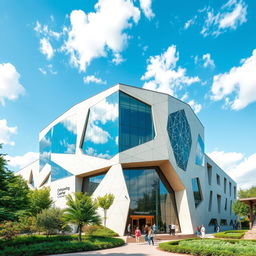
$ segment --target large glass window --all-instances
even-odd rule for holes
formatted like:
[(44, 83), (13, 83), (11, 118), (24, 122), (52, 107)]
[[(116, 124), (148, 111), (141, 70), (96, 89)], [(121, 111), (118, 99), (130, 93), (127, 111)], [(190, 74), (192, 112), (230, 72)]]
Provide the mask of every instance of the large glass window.
[(39, 158), (40, 172), (47, 163), (51, 166), (51, 182), (58, 179), (67, 177), (73, 175), (51, 160), (51, 154), (54, 153), (75, 154), (77, 133), (76, 122), (76, 115), (74, 115), (64, 119), (51, 128), (47, 133), (41, 140), (39, 144), (40, 160)]
[(170, 186), (164, 177), (158, 169), (126, 169), (123, 171), (127, 187), (129, 193), (130, 201), (129, 216), (137, 216), (137, 218), (142, 217), (153, 216), (153, 221), (151, 224), (155, 223), (157, 226), (159, 231), (168, 231), (168, 226), (171, 224), (175, 224), (178, 229), (179, 225), (177, 214), (175, 199), (174, 193)]
[(197, 165), (204, 166), (204, 143), (200, 135), (198, 135), (198, 138), (196, 150), (196, 155), (195, 162)]
[(187, 165), (189, 158), (192, 142), (190, 127), (186, 117), (185, 112), (184, 110), (180, 110), (173, 113), (172, 113), (168, 116), (168, 120), (167, 129), (169, 137), (177, 164), (180, 168), (186, 171)]
[(82, 148), (85, 154), (92, 156), (109, 159), (118, 153), (146, 142), (154, 138), (154, 130), (151, 110), (151, 106), (120, 91), (107, 97), (89, 109), (89, 117), (86, 126), (85, 134)]
[(201, 189), (200, 182), (199, 178), (193, 178), (192, 181), (192, 185), (193, 193), (194, 197), (195, 207), (199, 207), (198, 206), (202, 200), (203, 200), (202, 195)]
[(105, 176), (105, 172), (104, 174), (96, 175), (97, 176), (85, 177), (83, 179), (82, 188), (82, 192), (86, 192), (90, 195), (94, 194), (93, 193), (96, 189)]

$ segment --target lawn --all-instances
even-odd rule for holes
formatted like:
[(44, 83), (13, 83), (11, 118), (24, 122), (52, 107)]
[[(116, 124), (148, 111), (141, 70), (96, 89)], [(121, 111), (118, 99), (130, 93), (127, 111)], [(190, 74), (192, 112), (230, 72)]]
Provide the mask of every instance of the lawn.
[(214, 234), (214, 237), (219, 238), (237, 239), (241, 239), (247, 231), (248, 230), (230, 230), (232, 231), (227, 231), (221, 232)]
[(169, 252), (184, 253), (203, 256), (256, 256), (256, 241), (250, 240), (234, 240), (212, 239), (188, 239), (186, 240), (177, 241), (162, 243), (159, 245), (160, 249)]
[(52, 236), (48, 237), (42, 236), (28, 236), (18, 237), (10, 241), (0, 240), (0, 256), (31, 256), (51, 254), (64, 253), (85, 251), (101, 249), (110, 248), (120, 246), (124, 244), (123, 240), (119, 238), (108, 237), (94, 236), (84, 236), (81, 242), (77, 240), (77, 236), (65, 236)]

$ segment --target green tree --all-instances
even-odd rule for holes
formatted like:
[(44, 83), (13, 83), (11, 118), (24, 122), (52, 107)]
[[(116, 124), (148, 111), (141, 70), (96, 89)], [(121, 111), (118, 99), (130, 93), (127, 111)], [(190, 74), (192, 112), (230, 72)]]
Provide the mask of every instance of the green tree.
[(249, 206), (237, 200), (233, 203), (232, 208), (233, 212), (240, 217), (248, 216), (249, 210)]
[(29, 195), (30, 213), (32, 216), (36, 216), (39, 213), (44, 209), (47, 209), (51, 207), (53, 203), (53, 202), (50, 198), (50, 188), (48, 187), (44, 187), (40, 189), (38, 189), (30, 190)]
[(256, 197), (256, 186), (252, 186), (251, 188), (243, 190), (244, 189), (240, 189), (238, 192), (238, 196), (241, 200), (241, 198), (245, 198)]
[[(29, 202), (28, 197), (29, 189), (27, 184), (25, 180), (20, 176), (15, 176), (14, 173), (7, 169), (7, 163), (5, 157), (5, 155), (0, 153), (0, 222), (7, 220), (15, 221), (19, 219), (17, 218), (22, 215), (26, 215)], [(0, 143), (0, 150), (2, 147)]]
[(80, 192), (76, 192), (75, 194), (74, 192), (74, 197), (70, 194), (66, 196), (67, 203), (66, 201), (67, 207), (64, 213), (64, 219), (68, 222), (78, 225), (79, 237), (80, 242), (82, 239), (81, 235), (82, 233), (82, 229), (83, 225), (93, 224), (98, 225), (100, 224), (100, 218), (98, 214), (97, 213), (97, 202), (93, 201), (91, 197), (86, 194)]
[(114, 195), (110, 193), (111, 194), (107, 194), (101, 197), (97, 197), (97, 200), (99, 207), (103, 209), (104, 213), (104, 226), (106, 226), (107, 212), (107, 211), (113, 203), (114, 201)]
[(63, 210), (53, 207), (48, 209), (44, 209), (37, 215), (36, 219), (36, 223), (39, 228), (46, 232), (47, 236), (51, 234), (53, 234), (64, 229), (65, 229), (65, 224), (63, 218)]

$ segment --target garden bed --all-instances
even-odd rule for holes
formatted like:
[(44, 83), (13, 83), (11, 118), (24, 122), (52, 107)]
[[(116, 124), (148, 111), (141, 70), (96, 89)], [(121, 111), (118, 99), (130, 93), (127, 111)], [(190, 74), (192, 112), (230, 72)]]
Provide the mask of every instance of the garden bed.
[(18, 237), (10, 241), (0, 240), (0, 256), (34, 256), (39, 255), (54, 254), (85, 251), (117, 247), (123, 245), (124, 241), (120, 238), (104, 237), (88, 236), (84, 236), (81, 242), (77, 240), (77, 236), (53, 236), (49, 237), (35, 236), (31, 237), (26, 236), (22, 237)]
[(248, 231), (246, 230), (232, 230), (228, 231), (225, 231), (214, 234), (214, 237), (219, 238), (237, 239), (241, 239), (245, 234)]
[(188, 240), (177, 241), (162, 243), (159, 245), (160, 249), (166, 251), (170, 252), (190, 254), (204, 256), (256, 256), (256, 240), (235, 240), (213, 239), (186, 239)]

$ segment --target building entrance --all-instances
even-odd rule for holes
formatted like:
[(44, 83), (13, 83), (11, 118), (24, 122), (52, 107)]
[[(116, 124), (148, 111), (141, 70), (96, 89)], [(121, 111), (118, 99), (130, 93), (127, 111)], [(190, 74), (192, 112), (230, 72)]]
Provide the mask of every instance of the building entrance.
[(154, 216), (152, 215), (130, 215), (132, 229), (132, 233), (134, 234), (137, 226), (138, 226), (142, 233), (144, 232), (145, 225), (150, 225), (151, 227), (154, 223)]

